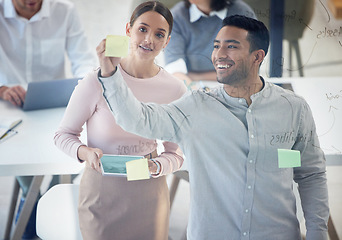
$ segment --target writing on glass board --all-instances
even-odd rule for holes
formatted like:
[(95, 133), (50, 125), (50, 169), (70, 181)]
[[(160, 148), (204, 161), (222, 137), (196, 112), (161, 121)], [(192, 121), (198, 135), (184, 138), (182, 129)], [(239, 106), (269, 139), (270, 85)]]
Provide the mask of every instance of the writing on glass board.
[(327, 98), (327, 100), (332, 101), (342, 99), (342, 90), (339, 90), (339, 91), (335, 93), (331, 93), (331, 92), (325, 94)]
[[(320, 31), (317, 36), (317, 38), (322, 39), (322, 38), (331, 37), (340, 37), (342, 33), (342, 26), (338, 27), (340, 28), (329, 29), (325, 28), (324, 31)], [(327, 8), (324, 3), (320, 0), (319, 0), (320, 4), (325, 11), (327, 15), (327, 23), (329, 23), (331, 19), (330, 14)], [(340, 39), (338, 42), (341, 47), (342, 45)]]
[[(297, 15), (297, 11), (294, 9), (288, 13), (286, 13), (279, 15), (275, 16), (278, 18), (282, 18), (284, 22), (284, 23), (288, 23), (292, 22), (299, 23), (304, 25), (311, 30), (313, 29), (309, 26), (309, 24), (304, 21), (303, 18), (302, 18)], [(263, 10), (254, 8), (253, 10), (258, 20), (259, 19), (265, 18), (270, 19), (270, 9), (267, 9)], [(251, 14), (250, 14), (251, 16), (253, 15)]]
[[(330, 138), (330, 134), (337, 134), (335, 133), (340, 131), (336, 129), (340, 128), (340, 121), (338, 120), (340, 116), (339, 114), (340, 112), (340, 108), (342, 100), (342, 90), (338, 90), (340, 91), (325, 93), (326, 98), (328, 102), (327, 119), (330, 119), (330, 121), (327, 125), (328, 128), (323, 132), (320, 132), (318, 137), (322, 138), (326, 136)], [(342, 150), (339, 145), (335, 143), (331, 143), (330, 145), (324, 146), (324, 150), (328, 150), (337, 153), (341, 154)]]
[(319, 31), (319, 33), (317, 35), (317, 39), (322, 39), (327, 38), (338, 37), (342, 36), (342, 26), (338, 27), (340, 28), (330, 28), (330, 29), (326, 27), (324, 27), (324, 29)]
[(302, 135), (295, 135), (295, 132), (293, 131), (289, 131), (291, 132), (286, 132), (278, 134), (275, 134), (271, 135), (270, 140), (270, 145), (274, 146), (275, 145), (287, 143), (302, 142), (303, 142), (307, 143), (312, 141), (312, 136), (313, 134), (311, 130), (310, 133)]
[(304, 78), (300, 80), (291, 82), (294, 92), (305, 99), (313, 116), (317, 135), (319, 139), (319, 145), (315, 146), (322, 149), (327, 154), (342, 154), (342, 142), (340, 142), (342, 130), (342, 94), (341, 77), (331, 77), (325, 78)]
[[(342, 90), (338, 90), (340, 91), (334, 92), (325, 93), (326, 99), (329, 103), (328, 106), (329, 104), (328, 114), (331, 115), (332, 119), (332, 121), (329, 127), (325, 132), (321, 133), (320, 133), (319, 137), (321, 137), (329, 133), (334, 127), (336, 123), (336, 111), (338, 111), (337, 103), (342, 100)], [(340, 104), (341, 106), (341, 103)]]
[[(306, 16), (301, 10), (289, 9), (285, 8), (285, 14), (280, 14), (275, 18), (283, 19), (284, 24), (288, 27), (295, 26), (307, 30), (306, 36), (309, 37), (312, 35), (315, 42), (311, 43), (307, 43), (308, 48), (307, 53), (304, 57), (303, 61), (298, 66), (285, 68), (285, 63), (283, 63), (287, 60), (282, 57), (276, 58), (278, 59), (273, 58), (270, 64), (272, 67), (269, 72), (266, 73), (267, 77), (271, 75), (268, 73), (286, 70), (291, 73), (292, 72), (301, 71), (312, 62), (311, 61), (312, 56), (317, 55), (316, 51), (319, 46), (318, 42), (319, 43), (325, 40), (329, 41), (329, 43), (336, 44), (338, 48), (342, 47), (342, 26), (337, 24), (331, 16), (325, 1), (318, 0), (314, 3), (316, 9), (313, 14), (318, 11), (322, 13), (323, 18), (322, 22), (313, 21), (313, 19)], [(271, 14), (269, 8), (264, 9), (259, 7), (253, 9), (258, 20), (269, 22)]]
[(143, 152), (150, 152), (154, 150), (156, 146), (156, 143), (138, 141), (140, 142), (138, 144), (126, 145), (119, 145), (117, 148), (117, 154), (120, 155), (134, 155), (139, 154)]

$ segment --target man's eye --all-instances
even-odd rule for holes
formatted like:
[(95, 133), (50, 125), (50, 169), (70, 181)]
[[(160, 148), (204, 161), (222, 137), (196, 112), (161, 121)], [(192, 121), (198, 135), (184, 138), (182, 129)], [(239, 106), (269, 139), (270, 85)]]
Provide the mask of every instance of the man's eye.
[(219, 45), (214, 45), (214, 49), (218, 49), (219, 47)]
[(228, 48), (237, 48), (233, 45), (228, 45)]

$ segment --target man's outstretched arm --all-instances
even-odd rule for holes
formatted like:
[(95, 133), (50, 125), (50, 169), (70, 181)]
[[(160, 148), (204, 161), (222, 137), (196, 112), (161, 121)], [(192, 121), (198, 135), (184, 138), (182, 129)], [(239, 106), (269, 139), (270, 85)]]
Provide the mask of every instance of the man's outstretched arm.
[(99, 79), (102, 84), (104, 90), (103, 94), (117, 122), (124, 130), (147, 138), (164, 140), (179, 143), (182, 129), (189, 127), (188, 119), (181, 109), (176, 104), (182, 102), (182, 98), (170, 104), (164, 105), (166, 104), (161, 105), (152, 103), (146, 104), (137, 100), (131, 91), (127, 86), (119, 70), (116, 70), (114, 74), (105, 78), (101, 76), (101, 71), (99, 71)]

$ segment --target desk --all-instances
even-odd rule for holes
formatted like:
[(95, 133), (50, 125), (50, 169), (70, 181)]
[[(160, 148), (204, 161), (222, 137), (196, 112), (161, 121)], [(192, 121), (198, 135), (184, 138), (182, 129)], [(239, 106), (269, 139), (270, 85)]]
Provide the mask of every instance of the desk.
[[(65, 108), (58, 108), (25, 112), (18, 108), (13, 106), (9, 103), (0, 100), (0, 110), (1, 116), (20, 117), (23, 121), (16, 129), (18, 133), (0, 144), (0, 176), (34, 176), (33, 180), (31, 185), (25, 202), (11, 239), (20, 239), (23, 233), (32, 210), (37, 198), (44, 175), (67, 175), (80, 173), (84, 166), (80, 163), (65, 154), (54, 145), (53, 138), (55, 131), (56, 131), (63, 116)], [(4, 239), (9, 239), (19, 190), (18, 184), (16, 183), (13, 190), (11, 203)]]

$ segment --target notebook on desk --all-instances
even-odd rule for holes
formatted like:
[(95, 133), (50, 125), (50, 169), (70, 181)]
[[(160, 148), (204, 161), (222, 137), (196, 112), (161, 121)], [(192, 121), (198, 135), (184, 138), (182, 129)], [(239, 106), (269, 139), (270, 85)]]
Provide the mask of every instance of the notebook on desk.
[(23, 107), (24, 112), (25, 111), (52, 108), (63, 107), (67, 105), (71, 95), (80, 78), (73, 78), (67, 79), (54, 80), (39, 82), (29, 82)]

